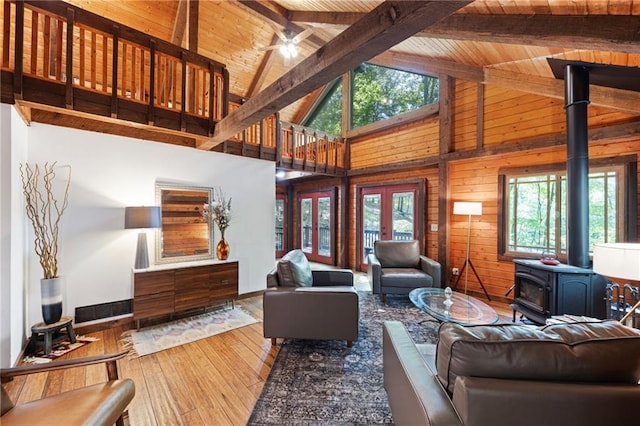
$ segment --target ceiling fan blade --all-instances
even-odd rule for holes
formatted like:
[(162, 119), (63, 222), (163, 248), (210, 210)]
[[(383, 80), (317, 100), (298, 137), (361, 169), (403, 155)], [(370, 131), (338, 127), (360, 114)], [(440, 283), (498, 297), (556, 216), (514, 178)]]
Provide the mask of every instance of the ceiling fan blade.
[(309, 37), (313, 32), (313, 28), (307, 28), (292, 39), (292, 42), (296, 44)]
[(273, 50), (277, 49), (281, 46), (279, 45), (269, 45), (271, 46), (261, 47), (257, 49), (261, 51)]
[(269, 23), (269, 24), (273, 29), (275, 33), (282, 41), (286, 42), (289, 40), (284, 32), (281, 30), (274, 24), (270, 22)]

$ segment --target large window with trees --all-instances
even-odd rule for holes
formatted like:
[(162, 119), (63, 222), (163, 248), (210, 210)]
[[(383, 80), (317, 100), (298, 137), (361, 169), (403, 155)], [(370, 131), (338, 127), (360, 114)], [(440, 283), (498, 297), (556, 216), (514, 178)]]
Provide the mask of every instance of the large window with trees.
[[(501, 223), (500, 251), (503, 255), (514, 256), (539, 255), (544, 252), (552, 252), (559, 256), (567, 256), (567, 190), (566, 171), (558, 167), (558, 171), (530, 172), (513, 171), (501, 175), (501, 198), (503, 202), (503, 211), (500, 217)], [(589, 238), (590, 252), (596, 243), (608, 243), (622, 241), (628, 238), (627, 229), (629, 197), (627, 193), (629, 174), (625, 164), (609, 165), (596, 167), (592, 166), (589, 173)]]
[[(416, 110), (424, 106), (437, 103), (439, 99), (439, 79), (435, 77), (364, 63), (349, 73), (350, 79), (349, 107), (350, 129), (354, 129), (391, 118), (400, 114)], [(333, 82), (303, 124), (308, 127), (326, 132), (335, 135), (342, 134), (343, 112), (343, 95), (342, 78)]]

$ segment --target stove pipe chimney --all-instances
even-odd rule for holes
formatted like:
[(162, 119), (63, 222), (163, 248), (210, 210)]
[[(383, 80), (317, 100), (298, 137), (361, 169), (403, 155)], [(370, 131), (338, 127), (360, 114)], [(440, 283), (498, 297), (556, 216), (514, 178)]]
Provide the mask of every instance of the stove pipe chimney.
[(565, 84), (565, 101), (567, 136), (567, 210), (568, 238), (567, 242), (568, 256), (568, 264), (582, 268), (590, 268), (589, 249), (589, 211), (588, 172), (589, 168), (588, 149), (588, 142), (587, 109), (589, 102), (589, 69), (583, 66), (568, 64), (565, 68), (564, 78)]

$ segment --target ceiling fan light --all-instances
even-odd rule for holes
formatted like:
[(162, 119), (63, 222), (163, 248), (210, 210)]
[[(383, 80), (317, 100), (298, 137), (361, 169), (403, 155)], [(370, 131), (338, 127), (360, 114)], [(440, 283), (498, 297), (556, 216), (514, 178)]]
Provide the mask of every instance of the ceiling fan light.
[(290, 53), (287, 44), (283, 44), (279, 46), (279, 51), (283, 57), (288, 58), (290, 57)]
[(287, 43), (287, 49), (291, 58), (293, 58), (297, 57), (298, 53), (296, 45), (294, 43), (290, 42), (291, 43)]

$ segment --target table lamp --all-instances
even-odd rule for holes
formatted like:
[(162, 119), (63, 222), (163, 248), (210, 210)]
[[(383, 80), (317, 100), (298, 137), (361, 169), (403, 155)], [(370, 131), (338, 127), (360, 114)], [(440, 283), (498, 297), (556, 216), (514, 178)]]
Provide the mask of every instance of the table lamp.
[(146, 235), (146, 228), (161, 228), (161, 211), (159, 206), (139, 206), (137, 207), (125, 207), (125, 229), (141, 229), (138, 236), (135, 265), (135, 269), (144, 269), (149, 267), (148, 250)]
[[(612, 278), (617, 278), (627, 280), (640, 281), (640, 243), (604, 243), (594, 245), (593, 260), (593, 271), (601, 275)], [(623, 324), (640, 306), (640, 300), (619, 320)]]

